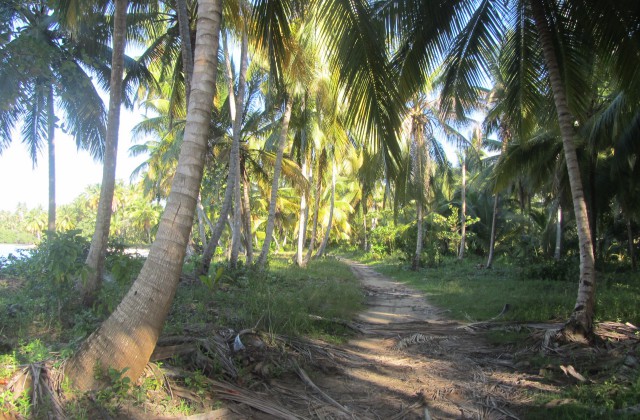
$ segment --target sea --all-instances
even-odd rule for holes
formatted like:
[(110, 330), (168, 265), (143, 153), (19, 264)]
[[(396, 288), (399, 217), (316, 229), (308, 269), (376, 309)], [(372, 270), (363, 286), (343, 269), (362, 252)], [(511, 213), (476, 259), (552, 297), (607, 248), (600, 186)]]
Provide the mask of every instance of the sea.
[(18, 251), (21, 250), (33, 248), (33, 245), (23, 244), (0, 244), (0, 258), (5, 258), (10, 254), (18, 255)]

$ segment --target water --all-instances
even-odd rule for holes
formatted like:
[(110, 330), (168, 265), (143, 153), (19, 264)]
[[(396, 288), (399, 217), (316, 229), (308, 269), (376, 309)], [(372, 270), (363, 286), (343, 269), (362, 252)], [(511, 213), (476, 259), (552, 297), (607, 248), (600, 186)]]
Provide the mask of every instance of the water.
[(18, 250), (28, 249), (33, 247), (33, 245), (17, 244), (0, 244), (0, 258), (6, 258), (8, 255), (12, 253), (16, 256), (18, 255)]

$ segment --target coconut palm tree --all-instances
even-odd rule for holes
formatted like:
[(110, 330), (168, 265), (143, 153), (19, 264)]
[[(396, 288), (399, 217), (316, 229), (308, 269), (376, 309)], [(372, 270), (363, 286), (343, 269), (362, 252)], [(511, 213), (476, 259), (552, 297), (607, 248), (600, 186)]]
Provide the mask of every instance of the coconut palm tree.
[[(441, 2), (432, 2), (421, 0), (407, 0), (403, 2), (378, 2), (379, 9), (386, 17), (387, 27), (398, 34), (400, 38), (396, 62), (401, 70), (400, 85), (405, 92), (412, 92), (418, 89), (431, 69), (435, 68), (444, 59), (443, 111), (461, 113), (477, 104), (480, 93), (475, 87), (482, 85), (488, 68), (486, 59), (498, 51), (498, 45), (508, 36), (515, 36), (542, 52), (545, 66), (544, 75), (552, 93), (563, 144), (563, 149), (567, 165), (580, 247), (580, 274), (578, 295), (573, 312), (563, 331), (565, 337), (578, 339), (592, 336), (595, 296), (594, 253), (576, 150), (574, 115), (586, 106), (583, 94), (592, 55), (611, 64), (613, 72), (629, 86), (638, 86), (637, 68), (630, 57), (638, 56), (638, 33), (635, 29), (640, 14), (636, 2), (596, 2), (581, 0), (569, 2), (558, 0), (517, 0), (505, 2), (500, 0), (449, 0)], [(517, 72), (514, 77), (531, 79), (531, 73)]]
[[(2, 26), (5, 31), (0, 37), (5, 40), (0, 46), (1, 55), (0, 64), (0, 154), (12, 138), (12, 132), (18, 121), (22, 121), (22, 137), (29, 150), (30, 156), (34, 165), (45, 146), (48, 150), (49, 176), (49, 205), (48, 230), (55, 231), (56, 208), (55, 189), (55, 128), (62, 128), (70, 132), (76, 139), (78, 148), (89, 150), (95, 158), (102, 158), (105, 138), (105, 110), (99, 95), (83, 65), (83, 57), (89, 61), (102, 59), (96, 53), (83, 48), (61, 27), (58, 13), (50, 8), (43, 2), (9, 2), (3, 4), (3, 9), (13, 19)], [(65, 123), (61, 125), (56, 115), (56, 107), (63, 113)]]

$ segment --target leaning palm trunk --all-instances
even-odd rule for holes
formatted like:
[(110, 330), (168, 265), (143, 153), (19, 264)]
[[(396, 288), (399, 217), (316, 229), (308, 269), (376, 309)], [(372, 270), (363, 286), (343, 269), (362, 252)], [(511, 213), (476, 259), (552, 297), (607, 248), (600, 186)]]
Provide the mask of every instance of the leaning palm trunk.
[(335, 195), (336, 175), (337, 169), (336, 171), (335, 160), (332, 166), (332, 173), (331, 194), (330, 207), (329, 218), (323, 240), (315, 255), (315, 259), (321, 257), (324, 253), (329, 240), (330, 235), (332, 228), (332, 224), (335, 202)]
[(279, 183), (279, 179), (281, 170), (284, 151), (287, 141), (289, 124), (292, 111), (292, 98), (286, 94), (285, 109), (283, 117), (275, 164), (269, 206), (269, 210), (266, 229), (264, 242), (257, 263), (258, 267), (264, 268), (267, 259), (275, 225), (276, 205)]
[(191, 230), (202, 177), (215, 87), (221, 10), (221, 0), (200, 0), (193, 83), (183, 142), (170, 194), (159, 227), (156, 240), (152, 245), (147, 259), (139, 275), (129, 291), (109, 318), (83, 343), (78, 351), (67, 363), (66, 373), (74, 385), (81, 390), (93, 389), (99, 386), (95, 373), (96, 368), (102, 369), (113, 368), (119, 371), (128, 368), (125, 375), (136, 380), (143, 371), (153, 351), (172, 303), (177, 287), (187, 244)]
[(180, 36), (182, 60), (184, 79), (186, 103), (189, 104), (189, 97), (191, 89), (191, 82), (193, 70), (193, 55), (191, 43), (191, 36), (188, 12), (186, 0), (176, 0), (176, 7), (178, 22), (178, 27)]
[(96, 225), (86, 263), (90, 269), (90, 273), (84, 283), (82, 293), (85, 306), (90, 306), (94, 301), (102, 281), (111, 221), (113, 196), (115, 188), (119, 122), (122, 97), (122, 88), (124, 68), (124, 56), (126, 29), (126, 19), (128, 4), (128, 0), (116, 0), (115, 5), (112, 62), (112, 71), (110, 81), (110, 96), (103, 166), (103, 174), (96, 220)]
[(461, 236), (459, 252), (458, 257), (460, 260), (464, 258), (464, 254), (466, 243), (466, 151), (463, 158), (462, 167), (462, 179), (461, 202)]
[(593, 321), (595, 306), (595, 285), (594, 252), (583, 188), (574, 140), (573, 118), (568, 105), (567, 96), (554, 46), (554, 39), (545, 15), (544, 6), (542, 0), (531, 0), (531, 7), (536, 27), (539, 34), (544, 56), (548, 71), (560, 128), (569, 179), (578, 235), (580, 255), (580, 276), (577, 300), (571, 316), (563, 330), (565, 337), (569, 339), (589, 339), (593, 334)]
[[(241, 115), (237, 118), (237, 103), (233, 91), (233, 83), (230, 64), (230, 56), (225, 42), (224, 51), (226, 66), (226, 76), (229, 87), (229, 98), (231, 118), (233, 122), (233, 136), (229, 160), (229, 171), (227, 179), (227, 184), (223, 201), (218, 219), (212, 232), (211, 238), (203, 253), (198, 275), (207, 275), (209, 271), (210, 265), (226, 223), (231, 212), (236, 198), (235, 190), (236, 190), (238, 183), (239, 147), (240, 137), (240, 126), (236, 127), (236, 121), (240, 124)], [(244, 97), (244, 83), (241, 83), (242, 89), (242, 97)], [(232, 242), (234, 236), (232, 226)], [(244, 53), (246, 57), (246, 49)]]
[(54, 103), (54, 98), (53, 85), (50, 84), (48, 93), (47, 104), (48, 147), (49, 183), (48, 221), (48, 231), (53, 233), (56, 229), (56, 187), (55, 152), (55, 126)]

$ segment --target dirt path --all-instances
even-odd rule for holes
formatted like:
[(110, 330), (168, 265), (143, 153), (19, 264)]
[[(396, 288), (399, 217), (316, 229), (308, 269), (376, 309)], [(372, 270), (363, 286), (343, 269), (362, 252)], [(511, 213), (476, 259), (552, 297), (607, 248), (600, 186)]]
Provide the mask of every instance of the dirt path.
[(446, 319), (443, 313), (427, 303), (423, 294), (390, 279), (361, 264), (346, 261), (363, 284), (366, 294), (366, 310), (360, 314), (356, 322), (362, 333), (355, 337), (344, 347), (325, 346), (330, 362), (324, 370), (322, 357), (315, 357), (314, 365), (320, 367), (309, 375), (320, 390), (308, 390), (333, 407), (333, 412), (308, 410), (311, 418), (431, 419), (444, 418), (517, 418), (525, 402), (521, 390), (524, 385), (536, 386), (521, 374), (514, 373), (512, 357), (487, 344), (477, 335)]

